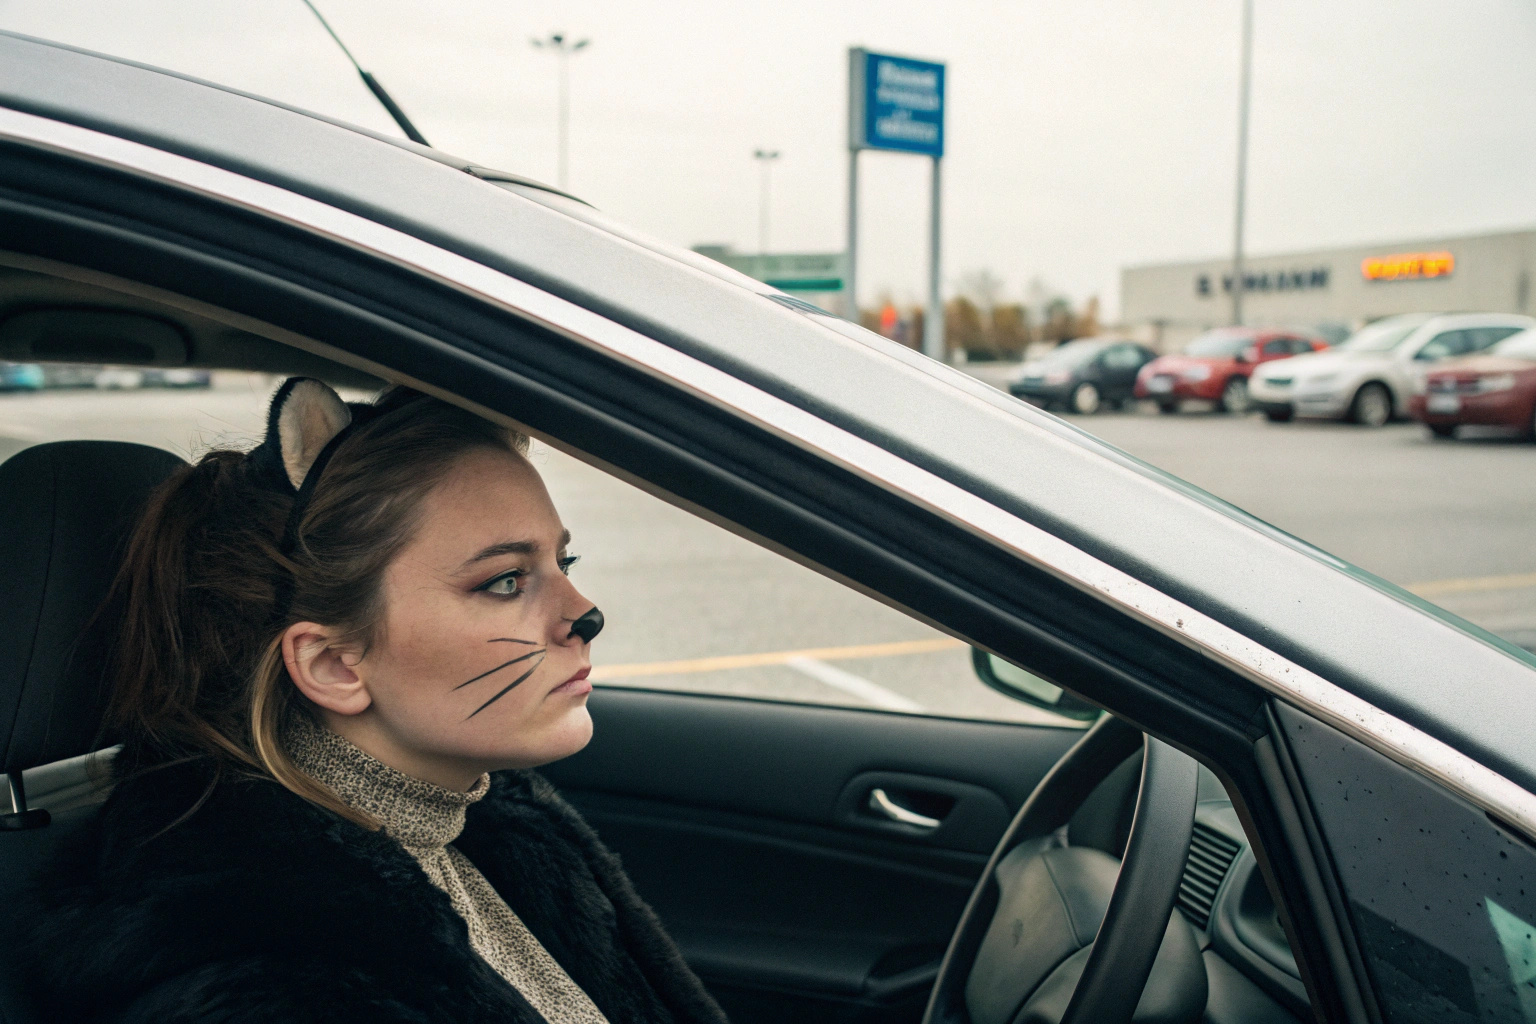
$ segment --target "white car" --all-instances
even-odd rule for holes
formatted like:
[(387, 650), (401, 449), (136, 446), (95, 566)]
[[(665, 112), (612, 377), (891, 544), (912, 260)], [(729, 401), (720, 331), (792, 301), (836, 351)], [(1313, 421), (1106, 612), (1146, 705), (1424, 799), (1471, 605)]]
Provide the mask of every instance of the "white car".
[(142, 386), (144, 379), (144, 374), (141, 370), (125, 367), (113, 367), (109, 366), (98, 371), (94, 379), (94, 385), (97, 389), (106, 390), (136, 389)]
[(1410, 398), (1421, 384), (1428, 366), (1437, 360), (1482, 351), (1508, 336), (1536, 325), (1531, 317), (1508, 314), (1406, 314), (1380, 319), (1357, 332), (1337, 348), (1269, 362), (1256, 369), (1249, 382), (1249, 401), (1272, 421), (1283, 422), (1296, 417), (1343, 419), (1373, 427), (1407, 415)]

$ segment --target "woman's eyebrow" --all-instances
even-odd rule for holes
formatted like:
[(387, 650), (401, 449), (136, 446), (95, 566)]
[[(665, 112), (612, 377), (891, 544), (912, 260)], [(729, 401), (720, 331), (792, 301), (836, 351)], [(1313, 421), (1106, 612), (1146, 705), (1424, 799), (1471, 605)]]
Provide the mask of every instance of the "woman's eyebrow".
[[(483, 549), (462, 563), (456, 574), (464, 571), (475, 564), (488, 559), (510, 554), (532, 555), (541, 548), (536, 540), (521, 540), (519, 541), (506, 541), (491, 545)], [(570, 543), (571, 535), (568, 529), (563, 531), (559, 546), (562, 550)]]

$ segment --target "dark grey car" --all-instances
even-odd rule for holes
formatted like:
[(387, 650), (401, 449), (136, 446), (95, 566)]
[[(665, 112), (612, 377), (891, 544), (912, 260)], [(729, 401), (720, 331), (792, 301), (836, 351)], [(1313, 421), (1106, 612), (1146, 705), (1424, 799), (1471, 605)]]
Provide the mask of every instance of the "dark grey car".
[(1156, 358), (1156, 352), (1136, 342), (1114, 339), (1086, 338), (1065, 342), (1042, 357), (1025, 362), (1010, 380), (1009, 393), (1051, 409), (1063, 408), (1079, 414), (1092, 414), (1105, 405), (1116, 407), (1132, 399), (1137, 376), (1142, 366)]
[[(735, 1021), (1130, 1021), (1248, 1021), (1536, 1021), (1536, 662), (1528, 655), (970, 378), (692, 255), (655, 247), (574, 200), (520, 178), (175, 75), (14, 36), (0, 36), (0, 318), (91, 310), (175, 328), (151, 344), (128, 327), (73, 358), (129, 366), (305, 373), (343, 384), (401, 380), (528, 429), (561, 448), (976, 645), (998, 684), (1044, 705), (1108, 711), (1091, 729), (968, 721), (613, 687), (593, 695), (596, 741), (546, 773), (595, 825)], [(9, 559), (0, 590), (0, 751), (17, 806), (0, 831), (0, 1019), (36, 1022), (24, 937), (38, 873), (69, 871), (100, 810), (88, 800), (29, 801), (60, 763), (111, 742), (96, 727), (102, 681), (78, 638), (111, 575), (115, 530), (145, 485), (76, 447), (0, 466), (0, 509)]]

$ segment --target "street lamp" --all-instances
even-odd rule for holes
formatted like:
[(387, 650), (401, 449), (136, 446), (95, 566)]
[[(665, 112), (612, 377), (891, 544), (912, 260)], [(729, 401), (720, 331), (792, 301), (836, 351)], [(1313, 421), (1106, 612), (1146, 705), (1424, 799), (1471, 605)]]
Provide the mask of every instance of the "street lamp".
[(557, 185), (564, 190), (567, 183), (569, 104), (568, 95), (568, 65), (570, 56), (589, 45), (590, 39), (570, 40), (562, 33), (553, 33), (546, 39), (530, 39), (535, 48), (553, 50), (557, 55), (559, 104), (558, 113), (558, 160)]
[(766, 254), (769, 249), (770, 181), (771, 164), (781, 156), (778, 150), (755, 149), (754, 156), (761, 168), (760, 185), (759, 254)]

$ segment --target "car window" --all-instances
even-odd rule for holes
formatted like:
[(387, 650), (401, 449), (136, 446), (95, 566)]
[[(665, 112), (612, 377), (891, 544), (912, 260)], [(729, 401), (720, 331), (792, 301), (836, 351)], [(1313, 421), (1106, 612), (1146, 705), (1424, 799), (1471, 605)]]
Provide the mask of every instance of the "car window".
[(1298, 338), (1290, 338), (1291, 350), (1294, 354), (1299, 354), (1311, 352), (1315, 350), (1313, 342), (1306, 339)]
[(1039, 358), (1037, 362), (1077, 368), (1089, 365), (1103, 350), (1103, 343), (1093, 340), (1074, 340), (1060, 345)]
[(1231, 358), (1252, 344), (1251, 334), (1245, 331), (1224, 328), (1211, 331), (1197, 337), (1185, 347), (1185, 353), (1192, 356), (1207, 358)]
[(1140, 351), (1134, 346), (1130, 345), (1116, 345), (1106, 351), (1103, 357), (1103, 363), (1106, 368), (1113, 369), (1133, 369), (1139, 367), (1143, 361)]
[[(572, 571), (579, 587), (604, 611), (608, 625), (593, 649), (595, 684), (726, 695), (939, 716), (1080, 726), (987, 688), (975, 674), (969, 646), (831, 579), (677, 508), (554, 449), (536, 443), (531, 456), (546, 482), (582, 560)], [(267, 405), (281, 378), (259, 374), (55, 364), (11, 364), (9, 393), (0, 393), (0, 462), (33, 443), (72, 439), (122, 440), (154, 445), (191, 460), (212, 446), (254, 447), (264, 430)], [(349, 401), (367, 398), (366, 392), (342, 391)]]
[(1414, 357), (1417, 360), (1435, 360), (1465, 354), (1472, 346), (1472, 332), (1467, 330), (1453, 330), (1439, 333), (1423, 346)]
[(1290, 354), (1291, 350), (1290, 339), (1276, 338), (1264, 343), (1262, 350), (1262, 355), (1268, 357), (1280, 356)]
[(1536, 359), (1536, 329), (1530, 329), (1519, 332), (1500, 342), (1495, 349), (1497, 355), (1526, 359)]
[(537, 444), (532, 456), (573, 536), (572, 551), (582, 556), (571, 577), (604, 612), (608, 625), (594, 651), (594, 684), (733, 696), (940, 716), (1069, 725), (1076, 724), (989, 690), (976, 676), (969, 646), (793, 561), (672, 506), (552, 448)]
[(1469, 351), (1480, 352), (1495, 345), (1504, 339), (1520, 332), (1522, 328), (1506, 326), (1480, 328), (1467, 333), (1473, 335)]
[[(1536, 851), (1512, 829), (1421, 776), (1403, 768), (1328, 727), (1281, 706), (1280, 717), (1298, 769), (1313, 796), (1315, 813), (1332, 857), (1378, 1003), (1387, 1024), (1485, 1021), (1536, 1024)], [(1377, 813), (1360, 813), (1367, 804)]]
[(1423, 318), (1405, 317), (1395, 317), (1368, 325), (1349, 337), (1340, 347), (1345, 350), (1355, 352), (1387, 352), (1408, 339), (1423, 323)]

